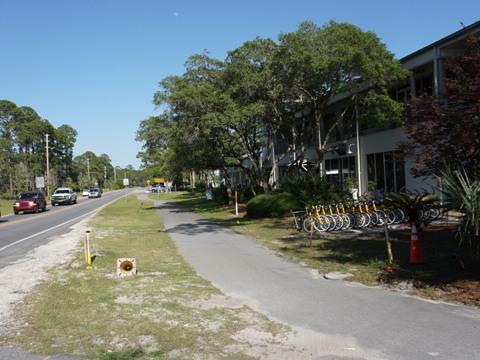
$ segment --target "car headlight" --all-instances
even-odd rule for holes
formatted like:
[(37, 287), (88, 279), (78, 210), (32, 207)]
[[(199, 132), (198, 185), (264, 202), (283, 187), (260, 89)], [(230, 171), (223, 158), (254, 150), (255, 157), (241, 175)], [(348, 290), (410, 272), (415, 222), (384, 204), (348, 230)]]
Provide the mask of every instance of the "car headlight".
[(15, 204), (16, 207), (20, 206), (20, 204), (21, 203), (17, 202)]
[(29, 201), (29, 206), (34, 206), (35, 204), (35, 202), (33, 201)]

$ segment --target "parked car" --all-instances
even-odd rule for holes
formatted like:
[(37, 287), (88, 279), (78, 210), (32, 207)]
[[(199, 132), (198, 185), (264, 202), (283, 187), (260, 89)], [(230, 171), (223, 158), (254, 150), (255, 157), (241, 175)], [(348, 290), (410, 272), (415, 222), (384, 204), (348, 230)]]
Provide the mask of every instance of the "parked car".
[(102, 192), (100, 188), (93, 188), (89, 190), (89, 193), (88, 197), (91, 198), (100, 198), (102, 194)]
[(21, 192), (18, 198), (13, 205), (13, 211), (16, 216), (21, 212), (33, 212), (37, 213), (40, 210), (45, 211), (47, 206), (45, 194), (41, 191), (30, 191), (26, 192)]
[(89, 195), (89, 189), (84, 189), (82, 192), (82, 197), (88, 197)]
[(151, 188), (151, 192), (156, 193), (160, 192), (161, 193), (166, 192), (166, 187), (163, 185), (159, 185)]
[(51, 197), (51, 202), (52, 206), (63, 204), (76, 204), (77, 200), (77, 196), (75, 192), (70, 188), (58, 188)]

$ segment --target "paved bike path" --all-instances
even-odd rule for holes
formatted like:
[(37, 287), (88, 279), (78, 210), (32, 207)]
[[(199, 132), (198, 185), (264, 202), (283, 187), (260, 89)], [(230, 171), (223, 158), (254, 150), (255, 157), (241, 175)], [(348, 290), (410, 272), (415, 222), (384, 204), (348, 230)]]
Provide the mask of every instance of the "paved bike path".
[(155, 200), (155, 206), (165, 225), (166, 230), (174, 240), (181, 255), (202, 277), (210, 281), (228, 296), (239, 298), (254, 309), (272, 318), (294, 326), (312, 330), (321, 335), (334, 335), (342, 349), (357, 349), (352, 353), (345, 353), (345, 358), (355, 357), (355, 351), (370, 354), (363, 358), (388, 359), (480, 359), (480, 347), (478, 343), (480, 324), (480, 310), (470, 307), (427, 301), (378, 288), (367, 287), (350, 282), (326, 280), (314, 271), (286, 258), (275, 254), (248, 238), (216, 224), (182, 208), (177, 203)]

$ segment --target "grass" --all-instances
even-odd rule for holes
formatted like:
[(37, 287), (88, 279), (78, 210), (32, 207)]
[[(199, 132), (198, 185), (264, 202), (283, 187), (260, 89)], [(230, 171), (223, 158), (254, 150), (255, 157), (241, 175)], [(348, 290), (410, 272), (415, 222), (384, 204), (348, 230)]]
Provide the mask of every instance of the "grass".
[[(50, 270), (50, 279), (41, 285), (14, 309), (16, 316), (22, 319), (22, 324), (12, 328), (0, 337), (0, 346), (13, 346), (46, 355), (61, 353), (90, 358), (109, 359), (190, 359), (201, 353), (204, 358), (254, 359), (243, 350), (245, 345), (234, 337), (243, 330), (253, 328), (270, 334), (274, 337), (289, 329), (244, 306), (229, 307), (225, 296), (209, 282), (199, 277), (180, 257), (173, 242), (164, 230), (163, 225), (151, 203), (133, 200), (118, 201), (101, 211), (90, 223), (93, 260), (91, 269), (86, 266), (83, 250), (76, 253), (76, 262)], [(136, 258), (138, 275), (120, 277), (116, 275), (116, 264), (118, 258)], [(217, 299), (214, 305), (209, 304), (212, 298)], [(218, 299), (225, 301), (224, 305), (218, 303)]]
[[(229, 306), (227, 298), (209, 282), (197, 276), (178, 254), (173, 242), (165, 231), (152, 203), (129, 197), (130, 201), (118, 201), (104, 209), (90, 221), (93, 261), (91, 270), (86, 267), (80, 239), (76, 261), (51, 269), (49, 280), (41, 284), (18, 305), (14, 312), (19, 324), (0, 334), (0, 346), (13, 346), (47, 356), (61, 353), (104, 360), (135, 359), (183, 359), (200, 358), (253, 359), (268, 351), (267, 344), (255, 345), (239, 336), (246, 331), (270, 335), (271, 343), (281, 343), (290, 329), (273, 321), (245, 306)], [(350, 280), (370, 285), (389, 285), (408, 284), (417, 295), (434, 299), (443, 298), (437, 289), (458, 276), (467, 277), (461, 272), (458, 260), (451, 258), (454, 247), (453, 236), (448, 229), (430, 228), (419, 230), (420, 245), (426, 265), (409, 265), (410, 238), (409, 229), (390, 233), (395, 263), (388, 264), (385, 237), (381, 231), (369, 234), (335, 233), (312, 237), (291, 228), (289, 219), (248, 219), (242, 205), (238, 217), (233, 206), (219, 206), (198, 194), (175, 193), (149, 196), (153, 199), (178, 201), (185, 207), (251, 238), (268, 248), (296, 260), (321, 273), (336, 272), (352, 273)], [(135, 258), (138, 272), (136, 276), (120, 277), (116, 275), (116, 263), (118, 258)], [(462, 303), (480, 307), (480, 296), (473, 291), (464, 293)], [(478, 289), (478, 279), (470, 283)], [(256, 345), (258, 353), (251, 353)]]
[[(408, 226), (396, 231), (389, 231), (393, 254), (394, 262), (389, 264), (385, 233), (381, 228), (372, 233), (357, 234), (352, 232), (340, 233), (326, 233), (312, 237), (307, 233), (294, 230), (291, 225), (291, 219), (249, 219), (243, 210), (237, 217), (232, 206), (219, 206), (197, 194), (160, 194), (162, 199), (178, 201), (191, 210), (197, 212), (210, 220), (218, 222), (257, 241), (266, 247), (300, 262), (322, 274), (333, 272), (349, 273), (353, 275), (347, 279), (371, 286), (381, 285), (409, 291), (413, 294), (427, 298), (449, 300), (478, 305), (480, 293), (477, 264), (462, 262), (455, 255), (457, 248), (452, 226), (440, 225), (419, 228), (419, 242), (424, 264), (410, 264), (410, 253), (411, 232)], [(470, 280), (467, 288), (458, 293), (456, 280)]]
[(0, 199), (0, 211), (2, 215), (14, 214), (13, 213), (13, 206), (14, 200), (10, 200)]

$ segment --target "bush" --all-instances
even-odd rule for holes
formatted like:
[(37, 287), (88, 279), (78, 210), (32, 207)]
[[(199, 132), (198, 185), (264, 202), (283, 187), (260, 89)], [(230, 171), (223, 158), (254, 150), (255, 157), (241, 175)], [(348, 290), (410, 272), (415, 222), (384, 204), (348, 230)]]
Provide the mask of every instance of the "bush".
[(12, 200), (16, 199), (15, 195), (13, 196), (9, 195), (11, 194), (7, 192), (0, 194), (0, 198), (6, 200)]
[(480, 171), (474, 174), (469, 174), (463, 169), (455, 171), (448, 169), (443, 173), (442, 186), (441, 191), (445, 197), (444, 202), (444, 206), (464, 214), (462, 221), (458, 229), (457, 236), (460, 245), (466, 245), (468, 249), (474, 253), (478, 260), (480, 260)]
[(227, 188), (223, 185), (220, 186), (220, 187), (212, 189), (213, 199), (217, 205), (228, 205), (228, 199)]
[(312, 200), (325, 203), (334, 200), (338, 200), (339, 197), (343, 197), (342, 192), (338, 183), (329, 181), (319, 175), (305, 174), (298, 174), (300, 175), (289, 176), (278, 182), (278, 191), (282, 193), (287, 192), (297, 197), (301, 203), (306, 204), (312, 202)]
[(290, 211), (297, 209), (301, 206), (296, 196), (289, 193), (281, 193), (277, 194), (260, 195), (254, 198), (247, 203), (247, 215), (252, 218), (278, 217), (282, 217), (290, 215)]
[[(221, 186), (217, 188), (213, 188), (213, 200), (219, 205), (228, 205), (228, 199), (227, 188), (225, 185), (221, 185)], [(248, 200), (252, 198), (251, 191), (249, 188), (232, 188), (232, 201), (234, 201), (234, 197), (235, 191), (237, 191), (238, 197), (238, 203), (244, 203), (248, 201)]]

